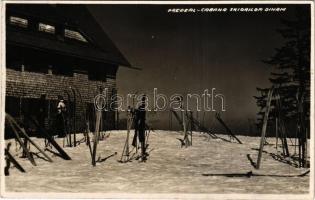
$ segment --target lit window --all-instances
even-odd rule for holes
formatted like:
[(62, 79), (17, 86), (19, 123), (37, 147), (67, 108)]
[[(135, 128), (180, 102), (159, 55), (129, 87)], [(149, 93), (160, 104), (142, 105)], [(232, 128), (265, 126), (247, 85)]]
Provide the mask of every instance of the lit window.
[(39, 23), (39, 31), (50, 33), (54, 34), (55, 32), (55, 27), (54, 26), (42, 23)]
[(65, 29), (65, 37), (78, 40), (80, 41), (87, 42), (87, 41), (79, 32), (67, 29)]
[(18, 26), (25, 28), (28, 26), (28, 20), (23, 18), (12, 16), (10, 16), (10, 24)]

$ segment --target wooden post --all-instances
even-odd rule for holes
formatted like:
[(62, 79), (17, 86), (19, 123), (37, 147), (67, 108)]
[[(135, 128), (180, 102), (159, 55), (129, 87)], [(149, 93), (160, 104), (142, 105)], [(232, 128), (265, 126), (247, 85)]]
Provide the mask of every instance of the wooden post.
[(76, 146), (76, 142), (77, 144), (76, 139), (76, 93), (74, 89), (75, 88), (70, 87), (71, 91), (72, 89), (73, 97), (73, 136), (74, 134), (73, 142), (75, 148)]
[(275, 126), (276, 132), (276, 149), (277, 151), (278, 141), (278, 119), (276, 116), (276, 123), (275, 124), (276, 128)]
[(184, 134), (184, 137), (185, 147), (187, 147), (191, 145), (189, 139), (187, 129), (187, 123), (185, 115), (185, 111), (182, 111), (182, 122)]
[(172, 128), (172, 123), (171, 125), (172, 121), (172, 112), (170, 110), (169, 115), (169, 130), (173, 129)]
[(89, 148), (90, 154), (92, 158), (92, 149), (90, 139), (89, 132), (90, 134), (89, 121), (86, 121), (87, 125), (86, 126), (86, 144)]
[(68, 117), (67, 124), (64, 117), (64, 116), (63, 114), (64, 127), (64, 131), (66, 131), (66, 137), (68, 145), (68, 146), (72, 147), (71, 136), (70, 124), (73, 125), (70, 122), (72, 112), (71, 107), (71, 96), (68, 90), (64, 90), (64, 94), (65, 92), (68, 98), (68, 103), (67, 110), (69, 114), (67, 117)]
[(304, 163), (304, 167), (307, 167), (307, 161), (308, 155), (307, 151), (308, 145), (307, 147), (308, 134), (308, 130), (306, 126), (305, 128), (305, 138), (306, 136), (305, 140), (306, 138), (305, 143), (305, 157), (304, 155), (305, 158)]
[[(24, 136), (24, 145), (27, 149), (28, 148), (29, 151), (31, 149), (29, 148), (28, 147), (28, 142), (26, 138)], [(26, 153), (23, 149), (22, 156), (24, 158), (28, 157), (26, 155)]]
[(133, 117), (131, 112), (131, 110), (129, 114), (128, 112), (129, 116), (129, 120), (127, 130), (127, 136), (126, 140), (127, 146), (126, 150), (128, 159), (129, 159), (129, 137), (132, 124), (133, 120)]
[(261, 137), (259, 153), (258, 155), (256, 168), (259, 169), (260, 167), (260, 165), (262, 154), (265, 141), (265, 137), (267, 126), (269, 114), (271, 101), (273, 92), (273, 88), (271, 88), (268, 93), (268, 98), (267, 100), (266, 109), (263, 121), (262, 133)]
[(182, 111), (182, 124), (185, 137), (187, 132), (186, 128), (186, 124), (185, 113), (184, 112), (186, 111)]
[[(126, 146), (127, 159), (129, 159), (129, 139), (130, 131), (132, 124), (133, 118), (131, 113), (128, 113), (129, 115), (128, 119), (129, 118), (127, 130)], [(130, 110), (129, 112), (131, 112)]]
[(208, 129), (205, 127), (198, 121), (192, 117), (192, 121), (195, 126), (197, 126), (201, 133), (202, 132), (208, 134), (210, 137), (215, 139), (218, 138), (210, 129)]
[(205, 127), (205, 123), (206, 113), (204, 110), (203, 115), (203, 117), (202, 126)]
[(183, 123), (181, 118), (180, 117), (176, 112), (177, 111), (172, 110), (171, 111), (174, 115), (176, 119), (179, 123), (180, 126), (182, 126), (182, 122)]
[(192, 138), (193, 132), (195, 128), (194, 129), (193, 117), (193, 113), (191, 110), (190, 122), (191, 134), (191, 138), (190, 143), (192, 147)]
[[(129, 139), (130, 131), (132, 124), (133, 118), (131, 112), (131, 110), (128, 110), (127, 115), (127, 135), (124, 147), (122, 153), (121, 157), (120, 162), (125, 162), (129, 160)], [(123, 161), (124, 156), (128, 158), (124, 160)]]
[(231, 129), (228, 128), (228, 127), (221, 118), (219, 113), (216, 113), (216, 118), (220, 123), (226, 130), (229, 134), (231, 139), (231, 137), (232, 137), (237, 140), (238, 143), (241, 144), (243, 143), (235, 136), (231, 130)]
[(119, 130), (119, 112), (117, 107), (116, 116), (116, 130)]
[(96, 157), (97, 145), (99, 141), (100, 127), (101, 120), (102, 116), (102, 112), (101, 110), (97, 110), (96, 113), (96, 121), (95, 128), (94, 141), (93, 146), (92, 161), (92, 165), (95, 166), (96, 166)]
[[(48, 102), (47, 111), (48, 112), (47, 115), (48, 115), (47, 118), (48, 127), (50, 127), (51, 122), (50, 115), (50, 101), (48, 98)], [(48, 145), (48, 142), (46, 138), (44, 139), (45, 141), (45, 147), (49, 146)]]
[(72, 127), (69, 127), (73, 124), (70, 123), (70, 117), (68, 117), (69, 121), (68, 119), (67, 123), (68, 124), (64, 123), (65, 124), (64, 126), (66, 131), (67, 131), (66, 135), (67, 141), (69, 147), (72, 147), (72, 142), (71, 135), (72, 129), (71, 131)]

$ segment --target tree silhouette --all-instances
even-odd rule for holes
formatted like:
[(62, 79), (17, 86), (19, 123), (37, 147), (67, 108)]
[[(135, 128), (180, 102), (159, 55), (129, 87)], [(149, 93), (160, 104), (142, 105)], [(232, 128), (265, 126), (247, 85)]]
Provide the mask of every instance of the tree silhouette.
[[(279, 117), (280, 113), (285, 124), (296, 121), (297, 135), (299, 139), (299, 154), (303, 161), (299, 164), (304, 167), (306, 162), (306, 148), (307, 128), (307, 122), (309, 121), (310, 101), (310, 17), (310, 7), (297, 7), (295, 11), (295, 19), (289, 20), (282, 20), (283, 28), (276, 30), (284, 39), (284, 45), (276, 50), (275, 54), (263, 62), (274, 67), (275, 71), (271, 73), (271, 77), (269, 79), (274, 88), (275, 94), (277, 94), (271, 103), (271, 110), (269, 116), (269, 121), (274, 122), (275, 117)], [(254, 96), (257, 104), (260, 109), (258, 116), (258, 127), (261, 127), (266, 105), (267, 95), (270, 88), (257, 88), (257, 90), (260, 94), (260, 96)]]

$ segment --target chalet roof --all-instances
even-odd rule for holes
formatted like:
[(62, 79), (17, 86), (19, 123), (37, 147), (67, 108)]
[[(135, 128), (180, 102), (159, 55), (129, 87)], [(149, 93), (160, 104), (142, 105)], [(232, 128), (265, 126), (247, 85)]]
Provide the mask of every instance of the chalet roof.
[(7, 30), (6, 39), (8, 44), (10, 44), (32, 48), (47, 51), (53, 51), (60, 54), (72, 56), (94, 61), (120, 65), (128, 67), (131, 67), (131, 65), (114, 44), (94, 18), (85, 5), (64, 5), (60, 4), (56, 5), (42, 4), (7, 4), (7, 11), (8, 15), (16, 15), (33, 18), (48, 23), (69, 28), (74, 28), (74, 30), (78, 30), (84, 37), (88, 39), (89, 43), (85, 44), (78, 42), (69, 42), (59, 39), (48, 34), (37, 34), (31, 31), (25, 31), (7, 26)]

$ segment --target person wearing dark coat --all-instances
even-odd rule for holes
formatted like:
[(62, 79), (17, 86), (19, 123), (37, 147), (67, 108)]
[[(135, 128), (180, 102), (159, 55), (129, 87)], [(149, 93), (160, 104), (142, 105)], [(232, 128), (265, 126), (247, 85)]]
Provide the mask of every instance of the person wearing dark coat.
[(135, 118), (134, 123), (135, 133), (132, 145), (136, 147), (137, 138), (137, 136), (141, 145), (141, 160), (145, 162), (147, 153), (146, 155), (145, 133), (146, 117), (145, 102), (146, 98), (147, 97), (143, 96), (141, 105), (135, 111)]

